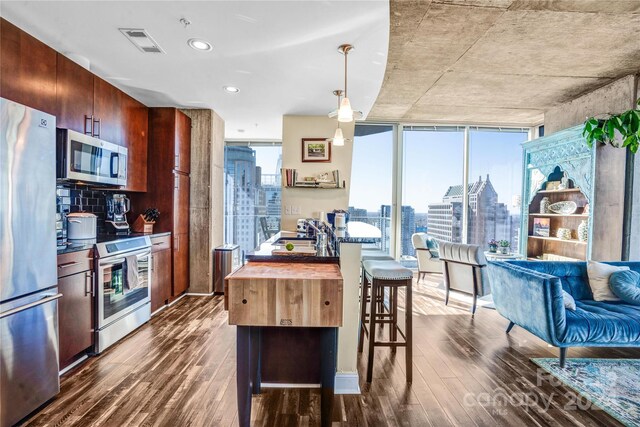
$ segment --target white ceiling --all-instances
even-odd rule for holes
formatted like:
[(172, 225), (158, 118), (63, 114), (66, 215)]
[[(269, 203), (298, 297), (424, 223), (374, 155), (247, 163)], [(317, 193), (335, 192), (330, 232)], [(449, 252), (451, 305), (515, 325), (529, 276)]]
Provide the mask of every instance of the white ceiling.
[[(356, 49), (349, 54), (349, 96), (353, 107), (368, 114), (380, 90), (386, 66), (389, 34), (389, 1), (362, 1), (20, 1), (2, 1), (0, 13), (3, 17), (62, 53), (82, 56), (89, 60), (92, 71), (148, 106), (174, 106), (188, 108), (212, 108), (224, 119), (227, 139), (282, 139), (282, 114), (322, 115), (336, 108), (337, 101), (332, 91), (343, 87), (343, 56), (336, 51), (341, 43), (352, 43)], [(145, 28), (167, 54), (142, 54), (119, 32), (117, 28)], [(212, 52), (198, 52), (187, 46), (187, 40), (193, 37), (202, 38), (213, 44)], [(221, 89), (226, 85), (240, 87), (240, 93), (232, 95)], [(192, 22), (186, 29), (179, 21), (182, 17)]]

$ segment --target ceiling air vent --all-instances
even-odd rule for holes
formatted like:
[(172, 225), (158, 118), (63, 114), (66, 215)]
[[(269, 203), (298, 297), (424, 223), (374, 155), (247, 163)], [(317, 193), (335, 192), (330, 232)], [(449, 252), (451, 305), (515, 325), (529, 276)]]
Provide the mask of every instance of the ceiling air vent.
[(149, 34), (144, 29), (124, 28), (120, 28), (119, 31), (135, 46), (142, 52), (147, 53), (165, 53), (163, 50)]

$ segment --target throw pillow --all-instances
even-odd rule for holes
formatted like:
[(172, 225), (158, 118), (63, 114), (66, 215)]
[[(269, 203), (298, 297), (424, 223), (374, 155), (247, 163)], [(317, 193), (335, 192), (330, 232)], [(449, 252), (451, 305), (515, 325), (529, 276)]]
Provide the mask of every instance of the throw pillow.
[(592, 261), (589, 261), (587, 267), (588, 281), (595, 301), (617, 301), (621, 300), (610, 290), (609, 281), (611, 274), (618, 271), (629, 270), (629, 267), (624, 266), (620, 267)]
[(439, 247), (438, 243), (435, 239), (428, 237), (426, 240), (426, 244), (429, 251), (432, 257), (437, 258), (439, 258)]
[(640, 273), (630, 270), (614, 272), (610, 278), (610, 286), (613, 293), (625, 302), (635, 305), (640, 305)]
[(576, 310), (576, 305), (575, 300), (572, 295), (567, 292), (563, 290), (563, 297), (564, 307), (569, 310), (574, 311)]

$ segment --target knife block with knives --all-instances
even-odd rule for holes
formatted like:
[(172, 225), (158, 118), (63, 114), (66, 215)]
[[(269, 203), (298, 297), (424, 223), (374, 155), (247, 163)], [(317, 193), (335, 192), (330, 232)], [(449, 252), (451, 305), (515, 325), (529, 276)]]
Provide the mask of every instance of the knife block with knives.
[(156, 208), (150, 208), (146, 209), (144, 213), (139, 215), (135, 221), (132, 226), (132, 231), (136, 232), (148, 234), (153, 234), (153, 226), (158, 218), (160, 213)]

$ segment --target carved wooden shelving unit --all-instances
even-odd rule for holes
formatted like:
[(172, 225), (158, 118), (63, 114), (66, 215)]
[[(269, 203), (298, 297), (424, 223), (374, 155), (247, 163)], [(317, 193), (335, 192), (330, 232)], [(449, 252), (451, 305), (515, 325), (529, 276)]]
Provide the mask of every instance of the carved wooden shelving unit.
[[(594, 191), (593, 181), (595, 162), (593, 150), (587, 147), (581, 134), (583, 126), (578, 126), (541, 138), (523, 144), (524, 154), (523, 168), (524, 172), (523, 197), (521, 215), (520, 252), (530, 259), (544, 259), (548, 258), (580, 260), (591, 259), (592, 216), (585, 211), (585, 207), (592, 204)], [(551, 204), (562, 201), (574, 201), (578, 208), (573, 214), (540, 213), (540, 203), (545, 196)], [(534, 218), (548, 218), (550, 223), (549, 237), (533, 235)], [(560, 181), (565, 171), (569, 179), (569, 188), (560, 190), (547, 190), (546, 186), (548, 181)], [(586, 242), (578, 239), (577, 231), (580, 224), (585, 219), (588, 225), (588, 238)], [(568, 228), (572, 230), (571, 239), (561, 239), (557, 237), (557, 228)]]

